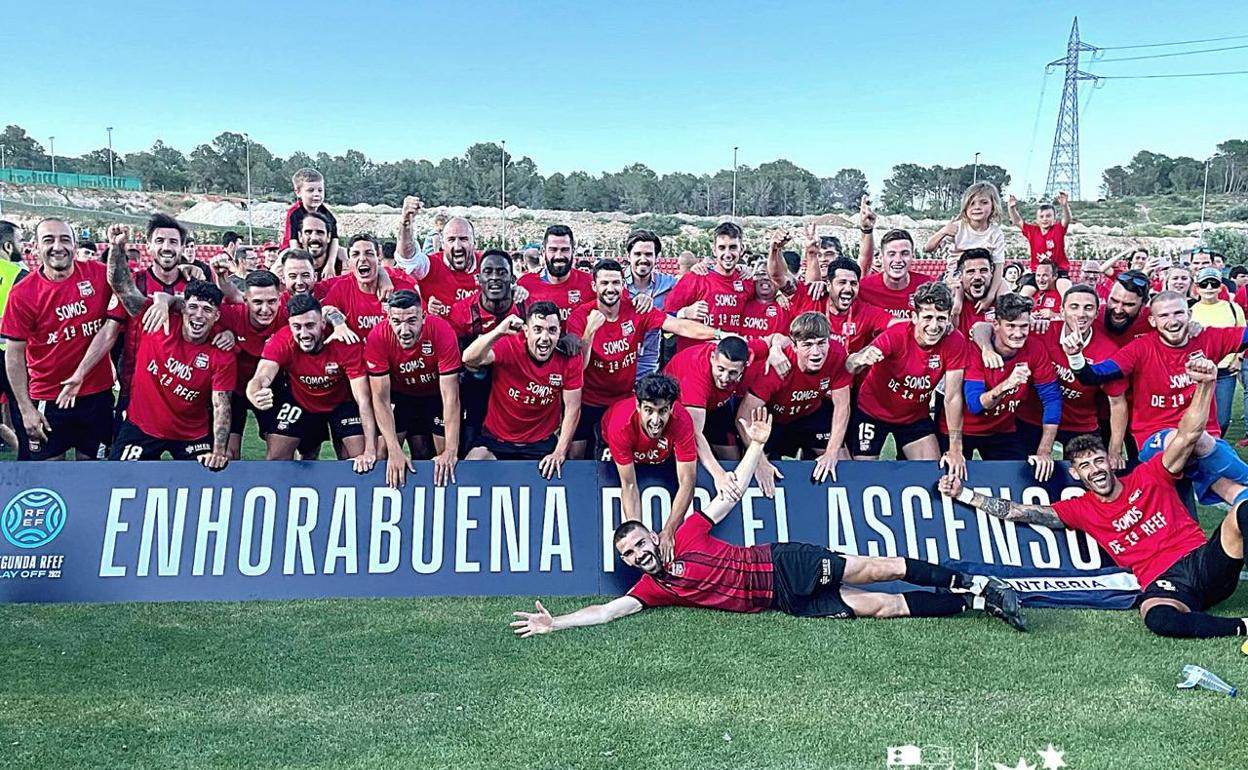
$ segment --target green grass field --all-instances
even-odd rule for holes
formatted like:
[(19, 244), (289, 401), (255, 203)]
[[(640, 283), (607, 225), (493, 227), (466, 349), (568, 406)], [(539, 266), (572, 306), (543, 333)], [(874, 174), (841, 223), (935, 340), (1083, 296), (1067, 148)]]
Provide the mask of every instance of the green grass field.
[[(978, 615), (944, 620), (858, 621), (800, 620), (775, 613), (747, 616), (674, 609), (652, 611), (605, 626), (519, 641), (506, 628), (513, 610), (531, 608), (531, 598), (444, 599), (165, 604), (0, 606), (5, 662), (0, 681), (0, 768), (642, 768), (883, 768), (888, 747), (907, 743), (950, 748), (956, 769), (994, 766), (1041, 765), (1036, 752), (1051, 743), (1063, 750), (1069, 768), (1248, 768), (1248, 713), (1241, 699), (1174, 688), (1184, 663), (1201, 664), (1235, 685), (1248, 685), (1248, 661), (1234, 640), (1172, 641), (1148, 635), (1134, 612), (1030, 610), (1028, 635)], [(1218, 611), (1248, 616), (1248, 591), (1242, 591)], [(592, 599), (551, 599), (550, 610), (565, 613)], [(1211, 528), (1223, 514), (1207, 510), (1201, 518)]]

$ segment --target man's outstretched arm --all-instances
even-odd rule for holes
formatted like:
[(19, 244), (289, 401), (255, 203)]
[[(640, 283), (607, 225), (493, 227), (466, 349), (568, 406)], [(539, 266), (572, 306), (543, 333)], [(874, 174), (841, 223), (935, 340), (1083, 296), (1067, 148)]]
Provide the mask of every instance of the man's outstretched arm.
[(999, 498), (986, 496), (965, 487), (961, 479), (954, 475), (948, 474), (941, 478), (938, 487), (943, 495), (953, 498), (995, 517), (1005, 520), (1026, 523), (1056, 529), (1065, 528), (1064, 524), (1053, 509), (1048, 506), (1019, 503)]
[(570, 628), (603, 624), (641, 611), (645, 607), (639, 600), (629, 595), (624, 595), (603, 604), (591, 605), (566, 615), (554, 616), (539, 601), (535, 601), (536, 612), (513, 612), (517, 619), (510, 624), (515, 634), (523, 638)]

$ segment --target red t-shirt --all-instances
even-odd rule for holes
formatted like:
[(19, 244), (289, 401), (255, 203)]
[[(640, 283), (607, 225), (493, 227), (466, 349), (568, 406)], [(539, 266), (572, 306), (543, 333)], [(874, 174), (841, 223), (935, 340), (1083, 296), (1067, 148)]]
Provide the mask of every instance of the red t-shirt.
[(234, 352), (237, 364), (237, 378), (234, 392), (245, 396), (246, 385), (254, 376), (258, 363), (268, 339), (287, 326), (288, 316), (285, 304), (280, 303), (273, 321), (265, 329), (255, 329), (251, 323), (248, 309), (245, 304), (222, 304), (218, 326), (233, 333), (236, 341)]
[(909, 283), (905, 289), (895, 290), (885, 285), (883, 273), (872, 273), (861, 280), (857, 302), (863, 302), (887, 311), (892, 317), (905, 320), (909, 318), (913, 309), (911, 301), (913, 295), (922, 284), (934, 281), (933, 277), (911, 270)]
[(856, 353), (887, 328), (892, 320), (892, 315), (880, 308), (863, 302), (856, 298), (845, 313), (837, 313), (831, 307), (827, 295), (819, 300), (811, 299), (808, 285), (799, 283), (791, 304), (789, 314), (794, 318), (805, 312), (816, 312), (826, 315), (831, 327), (831, 339), (845, 347), (848, 353)]
[(453, 270), (446, 263), (442, 252), (437, 252), (429, 256), (430, 265), (428, 274), (419, 281), (420, 294), (426, 303), (432, 298), (436, 298), (449, 309), (457, 303), (478, 291), (477, 275), (480, 262), (480, 252), (476, 254), (471, 270), (464, 271)]
[(1188, 512), (1175, 489), (1174, 482), (1180, 477), (1169, 472), (1162, 463), (1163, 455), (1158, 454), (1121, 479), (1122, 493), (1113, 502), (1104, 502), (1091, 493), (1054, 503), (1052, 509), (1067, 527), (1088, 532), (1110, 555), (1116, 564), (1132, 571), (1143, 588), (1171, 567), (1181, 558), (1205, 543), (1205, 537), (1200, 527)]
[(324, 344), (317, 353), (305, 353), (300, 350), (288, 325), (268, 340), (264, 348), (262, 358), (277, 363), (280, 368), (288, 373), (291, 392), (297, 404), (310, 412), (319, 413), (330, 412), (352, 398), (349, 380), (366, 376), (363, 358), (363, 345), (355, 344), (349, 345), (336, 340)]
[(702, 513), (691, 511), (676, 531), (673, 561), (665, 566), (663, 574), (656, 576), (645, 574), (627, 593), (647, 607), (672, 606), (700, 607), (734, 612), (753, 613), (770, 608), (773, 600), (773, 566), (770, 543), (746, 547), (733, 545), (710, 535), (714, 523)]
[[(744, 333), (743, 322), (745, 306), (754, 295), (754, 281), (737, 275), (725, 276), (713, 270), (706, 275), (688, 273), (681, 277), (665, 301), (665, 310), (674, 313), (699, 301), (706, 301), (709, 307), (709, 325), (726, 332)], [(698, 345), (696, 341), (678, 337), (677, 350), (682, 351)]]
[[(588, 365), (585, 369), (583, 400), (584, 404), (600, 407), (610, 406), (631, 393), (635, 385), (638, 356), (648, 332), (653, 329), (660, 329), (667, 317), (663, 311), (655, 308), (644, 314), (637, 313), (630, 302), (621, 300), (617, 320), (605, 322), (595, 333)], [(566, 323), (566, 331), (579, 337), (584, 334), (589, 313), (597, 307), (596, 303), (582, 305), (573, 310)]]
[[(569, 273), (565, 282), (556, 285), (549, 283), (536, 273), (527, 273), (519, 278), (518, 285), (530, 292), (525, 302), (531, 307), (535, 302), (547, 301), (552, 302), (558, 307), (561, 322), (566, 324), (573, 310), (585, 303), (597, 303), (591, 276), (583, 270), (573, 269)], [(627, 300), (622, 297), (621, 304), (627, 304)]]
[(500, 321), (508, 316), (523, 317), (525, 304), (513, 302), (507, 311), (501, 315), (496, 315), (482, 307), (479, 294), (474, 294), (458, 302), (453, 306), (447, 319), (458, 338), (469, 342), (493, 329)]
[(1036, 313), (1048, 310), (1048, 317), (1055, 317), (1060, 313), (1061, 301), (1061, 295), (1056, 288), (1051, 288), (1044, 291), (1036, 293), (1033, 297), (1034, 309)]
[[(1027, 384), (1015, 387), (1001, 398), (993, 409), (976, 414), (971, 413), (969, 406), (964, 407), (963, 430), (966, 435), (983, 436), (1016, 431), (1015, 414), (1029, 393), (1034, 395), (1034, 385), (1056, 382), (1056, 374), (1053, 363), (1044, 343), (1033, 334), (1029, 334), (1024, 346), (1000, 368), (990, 369), (983, 366), (982, 357), (976, 354), (978, 347), (968, 350), (965, 381), (978, 381), (984, 383), (985, 390), (991, 390), (1005, 381), (1017, 365), (1026, 363), (1032, 372)], [(941, 431), (948, 433), (943, 413), (941, 419)]]
[(390, 376), (392, 391), (413, 396), (431, 396), (440, 394), (439, 376), (457, 373), (463, 367), (456, 337), (448, 322), (435, 316), (427, 316), (421, 334), (411, 349), (402, 348), (389, 323), (385, 322), (375, 325), (364, 342), (364, 357), (367, 370), (370, 376)]
[(789, 311), (781, 307), (775, 302), (765, 303), (755, 298), (746, 303), (742, 316), (742, 335), (749, 337), (764, 337), (777, 333), (788, 335), (792, 316)]
[(155, 438), (173, 441), (197, 441), (209, 435), (211, 398), (213, 391), (233, 392), (238, 378), (235, 353), (221, 350), (212, 345), (210, 339), (202, 343), (188, 343), (182, 335), (182, 315), (171, 313), (168, 334), (158, 330), (153, 333), (141, 332), (132, 384), (132, 396), (126, 417), (144, 433)]
[(1041, 231), (1040, 227), (1033, 223), (1025, 223), (1021, 226), (1022, 234), (1028, 242), (1030, 251), (1030, 269), (1034, 272), (1039, 262), (1043, 260), (1052, 262), (1056, 269), (1069, 270), (1069, 262), (1065, 253), (1065, 245), (1066, 227), (1058, 220), (1047, 231)]
[(774, 369), (756, 378), (748, 390), (763, 401), (774, 416), (777, 423), (782, 424), (793, 422), (818, 410), (823, 400), (831, 400), (834, 391), (852, 386), (853, 378), (844, 366), (848, 354), (840, 344), (833, 342), (829, 345), (828, 355), (819, 370), (812, 372), (802, 371), (797, 363), (795, 350), (789, 347), (785, 352), (791, 365), (787, 375), (781, 377)]
[[(100, 262), (75, 262), (70, 276), (64, 280), (53, 281), (46, 278), (41, 269), (33, 271), (11, 288), (0, 328), (0, 334), (13, 341), (25, 341), (30, 398), (35, 401), (56, 400), (62, 388), (62, 382), (72, 376), (84, 356), (94, 336), (103, 326), (112, 306), (119, 306), (107, 281), (107, 266)], [(112, 390), (113, 372), (110, 359), (106, 356), (87, 374), (79, 391), (81, 397)]]
[(503, 337), (493, 346), (494, 360), (487, 415), (483, 426), (499, 440), (520, 444), (533, 444), (549, 438), (559, 429), (563, 410), (561, 395), (566, 391), (580, 390), (583, 385), (582, 359), (580, 355), (569, 357), (555, 351), (546, 362), (538, 362), (529, 354), (523, 332)]
[(1248, 283), (1243, 286), (1238, 287), (1234, 295), (1234, 301), (1238, 304), (1248, 313)]
[[(375, 293), (368, 293), (361, 289), (358, 282), (353, 275), (344, 275), (332, 285), (322, 301), (323, 305), (334, 306), (344, 313), (346, 319), (345, 323), (353, 332), (362, 338), (366, 337), (373, 328), (386, 322), (386, 314), (382, 303)], [(395, 290), (416, 290), (416, 283), (402, 271), (391, 271), (390, 274)]]
[[(1130, 382), (1131, 430), (1138, 446), (1143, 447), (1147, 438), (1157, 431), (1177, 426), (1194, 394), (1196, 385), (1185, 372), (1185, 362), (1199, 350), (1214, 363), (1240, 349), (1244, 330), (1238, 327), (1204, 329), (1200, 335), (1178, 349), (1165, 345), (1158, 334), (1154, 333), (1133, 341), (1110, 357)], [(1206, 430), (1214, 437), (1220, 436), (1215, 403), (1211, 400)]]
[[(1126, 379), (1105, 383), (1099, 386), (1088, 386), (1078, 381), (1070, 370), (1067, 357), (1061, 346), (1060, 339), (1065, 330), (1064, 324), (1054, 322), (1046, 332), (1031, 332), (1031, 337), (1039, 339), (1044, 345), (1055, 368), (1063, 400), (1060, 430), (1082, 433), (1098, 432), (1099, 427), (1100, 406), (1097, 395), (1103, 391), (1107, 396), (1121, 396), (1127, 391)], [(1099, 362), (1111, 357), (1118, 351), (1118, 347), (1108, 340), (1100, 329), (1094, 327), (1092, 336), (1084, 350), (1084, 354), (1089, 363)], [(1029, 391), (1019, 410), (1018, 419), (1032, 425), (1042, 425), (1042, 404), (1034, 391)]]
[(635, 398), (627, 397), (618, 401), (606, 410), (602, 420), (602, 430), (614, 461), (619, 465), (641, 464), (656, 465), (664, 463), (674, 453), (677, 462), (696, 462), (697, 454), (692, 421), (687, 409), (679, 402), (673, 404), (672, 413), (662, 436), (657, 439), (650, 438), (642, 428)]
[(970, 355), (966, 338), (959, 332), (953, 330), (932, 347), (921, 347), (915, 339), (913, 322), (891, 326), (871, 343), (885, 355), (883, 360), (867, 369), (858, 394), (858, 407), (873, 418), (896, 424), (914, 423), (928, 416), (931, 396), (947, 371), (965, 369)]
[(991, 305), (981, 312), (976, 309), (975, 303), (967, 299), (964, 294), (958, 320), (957, 329), (970, 341), (972, 337), (972, 329), (977, 323), (984, 322), (991, 323), (995, 321), (995, 307)]
[(680, 352), (673, 356), (664, 369), (665, 373), (673, 377), (681, 384), (681, 402), (689, 408), (699, 408), (712, 412), (723, 406), (734, 396), (744, 392), (763, 368), (760, 358), (767, 355), (767, 343), (760, 340), (750, 340), (749, 344), (751, 359), (747, 364), (745, 375), (730, 389), (726, 390), (718, 388), (711, 373), (710, 358), (718, 343), (710, 342)]

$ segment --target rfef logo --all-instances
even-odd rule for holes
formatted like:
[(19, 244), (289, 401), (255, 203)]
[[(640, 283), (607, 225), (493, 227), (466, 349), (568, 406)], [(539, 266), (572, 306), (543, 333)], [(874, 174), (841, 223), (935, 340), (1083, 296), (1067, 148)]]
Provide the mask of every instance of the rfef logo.
[(56, 538), (64, 527), (67, 511), (64, 501), (57, 493), (45, 488), (37, 488), (21, 492), (10, 500), (0, 512), (0, 532), (8, 542), (17, 547), (28, 549), (38, 548), (48, 544)]

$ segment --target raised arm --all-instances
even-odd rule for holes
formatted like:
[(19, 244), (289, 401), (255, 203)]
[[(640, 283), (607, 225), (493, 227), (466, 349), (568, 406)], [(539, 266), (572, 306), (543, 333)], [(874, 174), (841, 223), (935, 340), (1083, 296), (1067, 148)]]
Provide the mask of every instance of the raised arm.
[(860, 217), (859, 221), (860, 237), (860, 249), (858, 261), (863, 276), (868, 275), (872, 269), (875, 251), (873, 234), (877, 218), (876, 214), (871, 207), (869, 196), (864, 195), (860, 202)]
[(513, 612), (516, 619), (510, 625), (516, 635), (524, 638), (570, 628), (603, 624), (641, 611), (644, 607), (640, 601), (626, 594), (603, 604), (591, 605), (571, 613), (554, 617), (539, 601), (535, 601), (536, 612)]
[(1007, 208), (1010, 221), (1014, 226), (1021, 228), (1024, 224), (1024, 220), (1018, 211), (1018, 202), (1016, 196), (1011, 194), (1008, 198)]
[(747, 437), (750, 443), (742, 459), (735, 470), (736, 497), (720, 494), (711, 502), (703, 513), (715, 524), (721, 522), (734, 507), (742, 494), (748, 489), (750, 481), (760, 460), (763, 456), (763, 448), (771, 433), (772, 427), (772, 417), (765, 408), (761, 407), (754, 410), (748, 423), (740, 419), (743, 435)]
[(396, 248), (396, 262), (402, 265), (403, 269), (418, 280), (423, 279), (428, 275), (430, 268), (430, 258), (416, 243), (414, 217), (424, 206), (417, 196), (408, 196), (404, 199)]
[(1073, 220), (1072, 214), (1069, 203), (1069, 195), (1064, 191), (1060, 191), (1055, 199), (1061, 210), (1060, 220), (1064, 228), (1068, 227)]
[(770, 241), (767, 265), (768, 276), (777, 287), (784, 286), (788, 279), (788, 267), (783, 258), (783, 250), (785, 245), (790, 242), (791, 236), (786, 229), (782, 228), (772, 233)]
[(1184, 370), (1197, 385), (1191, 401), (1187, 407), (1174, 433), (1168, 438), (1163, 455), (1162, 462), (1171, 473), (1181, 474), (1198, 442), (1205, 435), (1205, 426), (1209, 418), (1217, 374), (1216, 363), (1206, 358), (1188, 359)]
[(107, 262), (108, 272), (108, 283), (126, 311), (131, 316), (137, 315), (146, 304), (146, 298), (137, 288), (126, 257), (126, 248), (129, 236), (129, 228), (124, 225), (115, 224), (109, 226), (107, 233), (110, 249)]
[(493, 364), (494, 360), (493, 346), (505, 335), (512, 334), (520, 331), (524, 323), (521, 319), (515, 316), (507, 316), (495, 328), (475, 339), (463, 352), (463, 362), (468, 368), (476, 369)]
[(999, 498), (986, 496), (965, 487), (962, 479), (952, 474), (947, 474), (939, 480), (938, 489), (943, 495), (955, 499), (1000, 519), (1037, 525), (1055, 529), (1064, 528), (1064, 524), (1050, 506), (1023, 504)]

